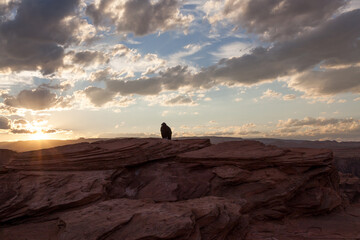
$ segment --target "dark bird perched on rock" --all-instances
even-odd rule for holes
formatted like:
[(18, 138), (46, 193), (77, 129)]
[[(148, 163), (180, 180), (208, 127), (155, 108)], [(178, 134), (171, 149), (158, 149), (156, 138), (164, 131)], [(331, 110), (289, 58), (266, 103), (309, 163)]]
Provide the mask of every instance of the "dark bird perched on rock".
[(161, 125), (160, 132), (161, 130), (161, 135), (163, 139), (167, 139), (171, 140), (172, 132), (170, 127), (165, 124), (167, 123), (163, 122)]

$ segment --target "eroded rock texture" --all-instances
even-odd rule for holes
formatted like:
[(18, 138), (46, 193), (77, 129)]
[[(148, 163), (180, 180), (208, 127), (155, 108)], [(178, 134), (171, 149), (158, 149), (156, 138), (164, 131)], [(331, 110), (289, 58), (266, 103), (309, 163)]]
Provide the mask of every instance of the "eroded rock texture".
[[(173, 141), (158, 139), (117, 139), (92, 143), (84, 143), (37, 151), (14, 154), (0, 175), (0, 239), (32, 240), (53, 239), (125, 239), (129, 240), (190, 239), (308, 239), (319, 237), (341, 236), (347, 238), (360, 236), (356, 231), (345, 230), (349, 228), (359, 229), (360, 216), (356, 213), (357, 190), (351, 191), (358, 183), (356, 179), (341, 177), (341, 186), (347, 186), (347, 190), (339, 189), (339, 176), (333, 165), (332, 153), (326, 150), (312, 149), (283, 149), (252, 141), (229, 142), (211, 145), (209, 141), (200, 139)], [(332, 227), (338, 219), (340, 224), (337, 228)], [(342, 232), (341, 224), (347, 225)], [(348, 213), (347, 209), (355, 209)]]

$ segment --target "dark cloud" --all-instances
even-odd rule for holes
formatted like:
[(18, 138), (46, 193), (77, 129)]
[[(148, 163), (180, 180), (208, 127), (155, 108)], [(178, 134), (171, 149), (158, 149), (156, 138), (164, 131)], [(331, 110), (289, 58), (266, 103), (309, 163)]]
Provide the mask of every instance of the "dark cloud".
[(160, 0), (154, 3), (149, 0), (129, 0), (122, 4), (117, 3), (117, 7), (112, 6), (117, 2), (114, 0), (102, 0), (97, 6), (94, 4), (87, 5), (86, 13), (92, 18), (94, 25), (109, 25), (110, 23), (115, 24), (119, 32), (130, 33), (140, 36), (155, 32), (161, 30), (167, 30), (172, 29), (178, 26), (185, 26), (192, 20), (190, 18), (182, 16), (179, 12), (179, 1), (175, 0)]
[(109, 62), (109, 58), (104, 55), (103, 53), (96, 51), (85, 51), (81, 52), (78, 52), (74, 54), (73, 58), (73, 62), (77, 64), (86, 65), (90, 65), (96, 62), (103, 63), (107, 63)]
[(73, 23), (69, 22), (63, 22), (64, 18), (73, 14), (75, 9), (80, 0), (64, 0), (60, 1), (56, 0), (23, 0), (19, 5), (17, 9), (17, 13), (14, 19), (0, 22), (0, 68), (10, 68), (14, 71), (29, 70), (35, 70), (40, 69), (43, 74), (49, 74), (53, 72), (62, 65), (63, 61), (65, 47), (74, 40), (72, 35), (74, 30), (77, 26)]
[(150, 78), (142, 78), (135, 80), (124, 81), (116, 80), (110, 80), (106, 81), (106, 86), (109, 91), (117, 92), (123, 95), (137, 94), (142, 95), (155, 95), (159, 93), (163, 90), (176, 90), (181, 87), (189, 84), (190, 73), (187, 69), (187, 67), (177, 66), (175, 67), (169, 68), (165, 71), (160, 72), (159, 76)]
[(323, 23), (330, 18), (342, 7), (349, 1), (345, 0), (268, 0), (251, 0), (247, 1), (227, 0), (225, 6), (223, 13), (225, 16), (229, 17), (237, 24), (245, 28), (248, 32), (262, 35), (265, 38), (272, 41), (275, 40), (285, 40), (296, 36), (310, 28), (315, 27)]
[(110, 68), (106, 68), (93, 73), (91, 73), (90, 79), (93, 81), (107, 81), (115, 77), (114, 73), (112, 73)]
[(192, 99), (191, 97), (179, 95), (179, 96), (176, 97), (169, 100), (165, 102), (165, 105), (194, 105), (195, 103)]
[(268, 80), (272, 80), (278, 77), (284, 76), (298, 72), (302, 72), (315, 67), (319, 64), (329, 65), (333, 65), (357, 63), (360, 61), (360, 24), (354, 24), (354, 22), (360, 22), (360, 9), (345, 13), (334, 19), (329, 21), (322, 26), (296, 39), (284, 42), (275, 43), (274, 46), (268, 49), (260, 47), (255, 49), (250, 53), (241, 57), (221, 60), (217, 65), (207, 68), (195, 77), (198, 85), (206, 84), (211, 79), (229, 84), (234, 83), (240, 83), (249, 85)]
[(113, 100), (113, 97), (117, 94), (101, 88), (95, 87), (89, 87), (84, 90), (84, 92), (85, 94), (95, 106), (99, 107), (112, 100)]
[(46, 134), (51, 134), (56, 133), (59, 131), (56, 129), (50, 129), (46, 130), (41, 131)]
[[(157, 77), (145, 78), (129, 81), (112, 80), (106, 81), (107, 89), (125, 95), (133, 94), (146, 95), (154, 95), (164, 90), (176, 90), (183, 86), (187, 86), (195, 88), (209, 88), (221, 84), (225, 84), (229, 85), (238, 84), (251, 85), (276, 78), (309, 71), (320, 64), (328, 66), (334, 66), (342, 64), (354, 64), (360, 62), (360, 24), (354, 24), (354, 22), (360, 22), (360, 10), (356, 10), (342, 14), (334, 19), (330, 20), (321, 26), (295, 39), (287, 41), (275, 43), (271, 48), (257, 47), (250, 53), (242, 56), (229, 59), (222, 59), (216, 64), (202, 70), (194, 75), (185, 67), (178, 66), (159, 73)], [(335, 92), (337, 84), (343, 86), (338, 88), (338, 91), (349, 91), (358, 86), (358, 81), (356, 81), (357, 69), (347, 69), (350, 71), (344, 70), (339, 70), (337, 74), (330, 76), (330, 74), (318, 73), (324, 74), (323, 78), (308, 78), (314, 80), (313, 84), (318, 87), (313, 89), (322, 93), (331, 90)], [(299, 83), (310, 84), (311, 80), (307, 81), (303, 79), (309, 79), (304, 76)], [(343, 76), (341, 82), (335, 80), (341, 75)], [(331, 84), (325, 85), (330, 82)]]
[(161, 0), (154, 4), (147, 0), (133, 0), (131, 1), (127, 1), (124, 7), (124, 11), (122, 19), (118, 22), (117, 29), (121, 32), (132, 32), (136, 35), (143, 35), (154, 32), (161, 29), (167, 29), (167, 23), (175, 18), (178, 10), (178, 1)]
[(350, 68), (332, 69), (324, 71), (310, 71), (297, 77), (292, 81), (291, 80), (290, 86), (295, 88), (299, 90), (306, 91), (310, 93), (315, 93), (320, 94), (331, 95), (339, 93), (346, 92), (360, 93), (360, 67), (348, 67)]
[(42, 88), (38, 88), (33, 90), (22, 90), (16, 97), (5, 94), (1, 96), (4, 100), (4, 104), (11, 107), (18, 108), (25, 108), (35, 110), (41, 110), (46, 109), (57, 106), (62, 104), (64, 100), (62, 97), (57, 97), (56, 93), (52, 93), (49, 89)]
[(154, 77), (156, 78), (147, 78), (149, 79), (144, 78), (136, 80), (123, 81), (115, 80), (110, 80), (106, 82), (107, 88), (109, 91), (121, 93), (119, 94), (124, 95), (136, 94), (143, 95), (155, 95), (162, 91), (162, 85), (161, 78)]
[(61, 90), (65, 91), (70, 89), (71, 87), (71, 85), (69, 84), (54, 84), (48, 83), (44, 83), (40, 85), (39, 84), (39, 88), (46, 88), (56, 90)]
[[(14, 128), (10, 130), (11, 133), (16, 134), (34, 134), (38, 132), (36, 131), (32, 131), (28, 129), (22, 128)], [(67, 130), (51, 129), (44, 129), (40, 131), (45, 134), (53, 134), (60, 133), (65, 131)]]
[(180, 87), (189, 84), (189, 79), (191, 78), (190, 73), (187, 67), (180, 66), (176, 66), (176, 67), (169, 68), (165, 71), (161, 71), (159, 74), (159, 78), (160, 78), (164, 89), (169, 90), (176, 90)]
[(11, 122), (8, 118), (1, 116), (0, 117), (0, 129), (10, 129), (11, 127)]
[(92, 20), (94, 25), (107, 25), (111, 23), (112, 21), (110, 16), (106, 16), (108, 15), (105, 13), (108, 7), (114, 0), (101, 0), (98, 6), (94, 6), (96, 5), (93, 3), (87, 6), (86, 10), (86, 14), (91, 17)]
[(30, 130), (26, 129), (11, 129), (10, 132), (14, 134), (33, 134), (34, 132)]

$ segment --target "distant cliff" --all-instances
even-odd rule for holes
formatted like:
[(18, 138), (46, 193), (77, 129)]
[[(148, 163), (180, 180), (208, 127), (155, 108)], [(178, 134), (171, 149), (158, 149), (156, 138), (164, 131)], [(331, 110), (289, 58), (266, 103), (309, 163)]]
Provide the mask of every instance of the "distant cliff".
[(207, 139), (196, 139), (172, 141), (160, 139), (114, 139), (90, 143), (83, 143), (11, 155), (11, 162), (4, 163), (4, 169), (0, 174), (0, 239), (12, 240), (73, 239), (124, 239), (131, 240), (158, 239), (302, 239), (359, 238), (360, 218), (360, 208), (358, 198), (359, 179), (351, 175), (341, 175), (341, 180), (335, 167), (332, 152), (327, 150), (296, 148), (280, 148), (253, 141), (239, 141), (220, 143), (213, 146)]

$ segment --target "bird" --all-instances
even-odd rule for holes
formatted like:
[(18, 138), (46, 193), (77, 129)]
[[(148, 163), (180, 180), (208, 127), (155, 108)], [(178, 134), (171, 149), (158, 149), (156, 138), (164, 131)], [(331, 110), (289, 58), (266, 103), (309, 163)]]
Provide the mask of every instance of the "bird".
[(164, 121), (161, 125), (160, 132), (161, 130), (161, 135), (163, 139), (167, 139), (171, 140), (172, 132), (170, 127), (168, 126), (167, 125)]

